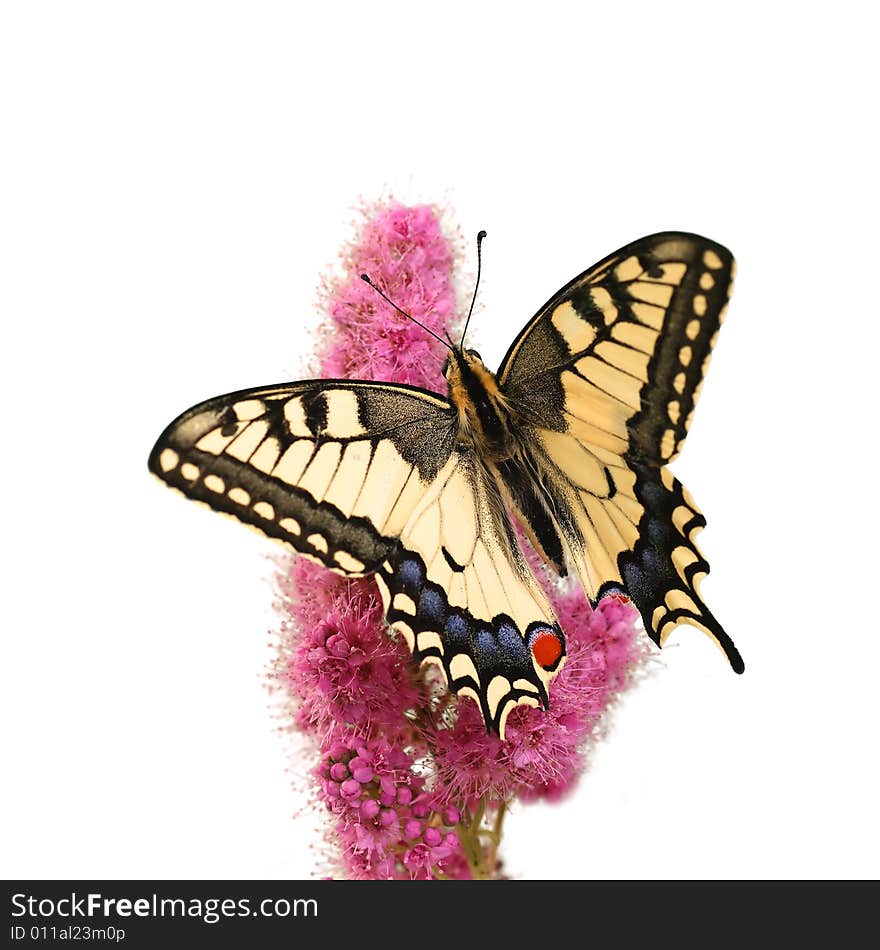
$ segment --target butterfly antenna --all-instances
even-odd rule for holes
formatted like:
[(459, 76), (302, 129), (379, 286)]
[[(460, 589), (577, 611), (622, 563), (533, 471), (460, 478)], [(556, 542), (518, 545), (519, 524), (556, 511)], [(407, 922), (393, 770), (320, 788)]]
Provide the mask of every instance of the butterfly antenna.
[(482, 241), (487, 235), (486, 230), (479, 230), (477, 237), (477, 249), (478, 267), (476, 281), (472, 300), (459, 345), (459, 349), (462, 349), (465, 337), (474, 307), (480, 282), (481, 268), (481, 245)]
[(405, 317), (413, 322), (424, 330), (442, 344), (452, 350), (453, 346), (437, 334), (401, 308), (390, 299), (370, 278), (367, 274), (361, 274), (361, 279), (365, 282), (387, 302)]

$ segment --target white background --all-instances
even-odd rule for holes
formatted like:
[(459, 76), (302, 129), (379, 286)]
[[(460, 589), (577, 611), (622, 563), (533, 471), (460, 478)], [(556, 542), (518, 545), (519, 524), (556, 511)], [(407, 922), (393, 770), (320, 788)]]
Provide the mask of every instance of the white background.
[(165, 491), (145, 470), (148, 451), (165, 423), (193, 401), (224, 391), (298, 376), (313, 345), (318, 281), (351, 231), (358, 201), (383, 196), (448, 204), (467, 238), (486, 227), (484, 282), (474, 341), (494, 365), (519, 327), (560, 284), (616, 247), (657, 229), (697, 230), (731, 247), (739, 259), (739, 281), (683, 458), (675, 465), (710, 520), (701, 543), (714, 568), (702, 591), (741, 649), (748, 672), (736, 678), (706, 638), (685, 628), (609, 721), (610, 732), (579, 791), (562, 805), (515, 808), (504, 844), (509, 873), (525, 877), (849, 877), (878, 875), (876, 399), (878, 305), (876, 71), (868, 4), (544, 3), (539, 4), (4, 3), (0, 22), (3, 460), (2, 582), (3, 874), (10, 877), (305, 877), (317, 870), (315, 816), (302, 812), (305, 759), (290, 761), (263, 689), (271, 615), (271, 544)]

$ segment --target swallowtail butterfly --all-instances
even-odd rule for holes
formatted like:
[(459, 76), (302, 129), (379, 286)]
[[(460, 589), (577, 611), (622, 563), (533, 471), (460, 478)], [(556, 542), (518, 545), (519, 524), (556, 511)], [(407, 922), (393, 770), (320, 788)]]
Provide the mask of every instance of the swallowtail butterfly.
[(647, 236), (621, 249), (569, 282), (540, 309), (510, 346), (497, 374), (491, 374), (475, 351), (452, 346), (445, 368), (447, 395), (392, 383), (323, 379), (280, 384), (218, 396), (187, 410), (166, 428), (150, 454), (149, 469), (168, 485), (263, 532), (295, 551), (349, 577), (374, 573), (390, 625), (403, 634), (417, 663), (437, 663), (453, 693), (477, 700), (488, 728), (502, 734), (506, 717), (516, 703), (547, 706), (550, 683), (565, 660), (565, 637), (518, 544), (509, 516), (513, 513), (548, 566), (561, 576), (572, 569), (593, 603), (609, 593), (630, 598), (640, 612), (649, 636), (660, 646), (679, 622), (698, 626), (722, 648), (735, 672), (743, 671), (741, 655), (700, 597), (699, 580), (709, 569), (694, 540), (705, 522), (687, 490), (666, 467), (681, 450), (731, 288), (734, 262), (728, 249), (694, 234), (670, 232)]

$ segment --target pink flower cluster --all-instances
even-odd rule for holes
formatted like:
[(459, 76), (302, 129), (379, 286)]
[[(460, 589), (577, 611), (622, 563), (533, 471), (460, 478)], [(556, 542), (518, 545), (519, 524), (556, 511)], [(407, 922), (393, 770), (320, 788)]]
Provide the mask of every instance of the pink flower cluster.
[(459, 878), (467, 876), (468, 868), (456, 830), (462, 816), (454, 807), (439, 808), (431, 794), (425, 791), (425, 779), (414, 771), (412, 754), (399, 744), (391, 744), (383, 734), (369, 740), (354, 738), (333, 743), (323, 754), (322, 763), (317, 772), (323, 797), (335, 821), (344, 861), (350, 876), (357, 878), (388, 878), (403, 877), (429, 879), (439, 876)]
[[(584, 765), (584, 756), (603, 710), (628, 681), (644, 650), (634, 628), (636, 613), (629, 604), (606, 598), (594, 612), (579, 587), (561, 587), (541, 572), (567, 639), (568, 660), (551, 686), (549, 710), (519, 706), (508, 717), (504, 742), (487, 732), (475, 702), (451, 698), (435, 669), (415, 670), (406, 644), (386, 628), (378, 592), (371, 578), (347, 580), (303, 559), (289, 560), (279, 576), (281, 628), (274, 680), (281, 686), (291, 721), (318, 744), (317, 793), (331, 816), (330, 836), (344, 873), (351, 878), (492, 878), (500, 872), (498, 853), (503, 817), (510, 800), (556, 799), (572, 788)], [(395, 380), (443, 391), (443, 346), (381, 299), (358, 275), (365, 272), (400, 306), (441, 336), (454, 318), (453, 253), (434, 208), (392, 203), (371, 213), (358, 240), (344, 252), (346, 276), (327, 289), (332, 338), (321, 367), (324, 376)]]
[(441, 334), (455, 316), (456, 301), (452, 280), (453, 250), (442, 233), (436, 213), (430, 206), (403, 207), (394, 203), (366, 220), (360, 240), (343, 251), (343, 258), (348, 277), (327, 288), (327, 307), (331, 322), (331, 341), (322, 362), (323, 375), (332, 378), (356, 378), (398, 382), (446, 391), (440, 370), (446, 356), (444, 347), (413, 323), (405, 319), (358, 277), (365, 273), (399, 306), (437, 334)]

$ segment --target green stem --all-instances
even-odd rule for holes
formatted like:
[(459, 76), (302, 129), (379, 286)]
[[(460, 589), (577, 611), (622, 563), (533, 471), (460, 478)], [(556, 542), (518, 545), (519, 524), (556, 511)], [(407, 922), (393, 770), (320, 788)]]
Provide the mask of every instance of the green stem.
[[(487, 801), (483, 798), (469, 823), (459, 823), (457, 833), (465, 854), (473, 880), (494, 880), (497, 864), (497, 856), (501, 841), (503, 824), (507, 809), (507, 802), (501, 802), (491, 827), (482, 827), (487, 811)], [(484, 838), (489, 840), (484, 844)]]
[(470, 830), (473, 835), (477, 835), (480, 833), (480, 829), (486, 810), (486, 802), (485, 797), (481, 798), (476, 812), (471, 823)]

